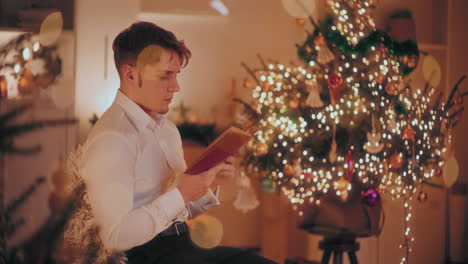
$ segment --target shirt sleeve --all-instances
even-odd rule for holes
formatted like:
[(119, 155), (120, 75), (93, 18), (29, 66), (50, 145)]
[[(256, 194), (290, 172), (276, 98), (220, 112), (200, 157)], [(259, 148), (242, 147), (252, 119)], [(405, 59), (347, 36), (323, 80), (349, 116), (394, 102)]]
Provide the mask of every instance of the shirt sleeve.
[(184, 201), (177, 187), (165, 193), (149, 203), (137, 208), (133, 208), (134, 188), (135, 179), (134, 170), (137, 154), (136, 147), (132, 147), (123, 135), (113, 132), (104, 132), (92, 139), (86, 148), (80, 168), (80, 172), (86, 183), (89, 198), (95, 219), (100, 228), (100, 236), (105, 247), (112, 250), (123, 251), (145, 243), (172, 224), (175, 219), (186, 212)]
[(219, 185), (214, 193), (213, 193), (211, 189), (202, 197), (196, 201), (192, 201), (187, 203), (188, 217), (190, 219), (194, 218), (199, 215), (211, 208), (220, 204), (219, 197), (219, 192), (220, 188)]

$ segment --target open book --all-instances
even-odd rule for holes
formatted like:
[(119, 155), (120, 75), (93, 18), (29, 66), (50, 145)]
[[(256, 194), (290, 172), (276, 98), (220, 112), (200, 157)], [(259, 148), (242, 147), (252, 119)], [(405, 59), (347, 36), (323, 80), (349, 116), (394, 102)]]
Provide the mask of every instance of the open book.
[(237, 127), (231, 126), (226, 130), (209, 145), (205, 150), (202, 155), (193, 162), (186, 171), (185, 173), (190, 174), (198, 174), (211, 168), (217, 165), (231, 155), (235, 155), (237, 151), (251, 139), (251, 136), (245, 131)]

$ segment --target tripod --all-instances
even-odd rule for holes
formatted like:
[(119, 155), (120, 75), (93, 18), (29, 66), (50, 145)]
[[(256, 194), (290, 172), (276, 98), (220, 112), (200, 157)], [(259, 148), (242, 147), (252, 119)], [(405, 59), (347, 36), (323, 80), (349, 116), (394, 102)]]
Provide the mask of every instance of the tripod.
[(355, 252), (359, 250), (360, 246), (359, 243), (356, 242), (355, 237), (345, 237), (329, 238), (325, 237), (325, 239), (319, 242), (319, 248), (323, 250), (324, 252), (322, 257), (321, 264), (328, 264), (332, 254), (334, 255), (333, 264), (343, 264), (343, 252), (347, 252), (349, 257), (350, 263), (353, 264), (358, 264), (357, 258)]

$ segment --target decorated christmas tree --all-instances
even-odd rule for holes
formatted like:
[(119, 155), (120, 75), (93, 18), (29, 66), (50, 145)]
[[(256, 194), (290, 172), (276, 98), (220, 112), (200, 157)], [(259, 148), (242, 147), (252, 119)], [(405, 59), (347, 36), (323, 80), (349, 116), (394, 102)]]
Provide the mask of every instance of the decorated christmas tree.
[(383, 193), (404, 201), (405, 217), (404, 241), (402, 245), (406, 250), (406, 256), (402, 258), (402, 263), (407, 263), (411, 240), (409, 224), (411, 217), (411, 200), (417, 195), (420, 186), (442, 171), (451, 140), (450, 131), (456, 124), (463, 110), (463, 94), (458, 89), (459, 81), (445, 100), (443, 93), (436, 93), (437, 72), (427, 70), (424, 75), (426, 83), (422, 88), (411, 84), (407, 77), (417, 66), (420, 53), (416, 42), (410, 39), (400, 42), (393, 39), (389, 34), (376, 28), (373, 18), (375, 3), (371, 0), (326, 0), (331, 12), (320, 24), (308, 16), (313, 29), (304, 42), (296, 47), (302, 65), (285, 65), (275, 61), (265, 61), (260, 57), (260, 69), (252, 69), (243, 64), (251, 78), (244, 81), (244, 86), (252, 88), (253, 103), (240, 102), (245, 106), (245, 119), (240, 124), (254, 132), (254, 137), (247, 147), (242, 166), (246, 174), (258, 176), (262, 182), (262, 190), (272, 193), (276, 187), (286, 195), (295, 208), (301, 208), (305, 205), (314, 204), (320, 207), (321, 200), (333, 193), (343, 201), (347, 200), (349, 192), (354, 188), (361, 190), (363, 202), (370, 206), (376, 205)]

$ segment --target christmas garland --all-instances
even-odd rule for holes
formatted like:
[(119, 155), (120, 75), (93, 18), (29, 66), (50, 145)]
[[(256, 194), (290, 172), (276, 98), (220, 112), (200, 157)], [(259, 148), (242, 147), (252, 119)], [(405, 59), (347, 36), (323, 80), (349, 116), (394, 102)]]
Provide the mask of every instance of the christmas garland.
[(378, 45), (382, 45), (387, 48), (390, 54), (400, 58), (399, 62), (403, 65), (401, 73), (404, 77), (413, 71), (415, 67), (408, 65), (404, 61), (413, 56), (418, 57), (419, 55), (419, 50), (416, 42), (410, 39), (402, 42), (396, 41), (385, 32), (378, 29), (373, 31), (367, 36), (363, 38), (355, 45), (350, 44), (346, 38), (337, 30), (333, 30), (334, 20), (333, 15), (329, 14), (319, 28), (316, 28), (313, 34), (310, 34), (304, 43), (298, 47), (298, 56), (308, 64), (312, 59), (307, 47), (313, 48), (315, 39), (321, 32), (327, 41), (327, 42), (339, 49), (344, 54), (347, 56), (353, 55), (362, 55)]

